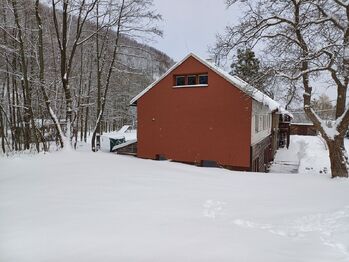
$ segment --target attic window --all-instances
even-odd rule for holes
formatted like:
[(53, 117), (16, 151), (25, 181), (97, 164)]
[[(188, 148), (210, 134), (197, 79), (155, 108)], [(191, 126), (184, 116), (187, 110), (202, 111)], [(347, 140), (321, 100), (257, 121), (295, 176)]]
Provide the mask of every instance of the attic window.
[(207, 87), (208, 85), (208, 78), (207, 73), (203, 73), (201, 74), (192, 74), (180, 75), (174, 76), (174, 86), (175, 88), (178, 87), (182, 88), (187, 87), (185, 88), (200, 87)]
[(208, 75), (204, 74), (206, 75), (199, 75), (199, 83), (200, 85), (204, 84), (208, 84)]
[(197, 76), (195, 75), (189, 75), (188, 78), (188, 85), (196, 85), (197, 83)]
[(185, 84), (185, 76), (176, 76), (176, 86), (184, 86)]

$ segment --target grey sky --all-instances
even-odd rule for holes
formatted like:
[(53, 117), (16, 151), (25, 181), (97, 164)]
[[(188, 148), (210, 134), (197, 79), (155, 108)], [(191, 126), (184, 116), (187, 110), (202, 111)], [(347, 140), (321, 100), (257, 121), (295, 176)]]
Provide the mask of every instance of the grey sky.
[(208, 45), (212, 45), (215, 41), (215, 35), (219, 32), (223, 32), (226, 25), (233, 23), (236, 19), (238, 13), (236, 8), (227, 10), (223, 0), (178, 0), (174, 1), (166, 0), (154, 0), (155, 9), (164, 17), (161, 26), (164, 32), (164, 37), (159, 39), (152, 45), (164, 52), (177, 61), (186, 56), (189, 52), (193, 52), (205, 58), (209, 58)]

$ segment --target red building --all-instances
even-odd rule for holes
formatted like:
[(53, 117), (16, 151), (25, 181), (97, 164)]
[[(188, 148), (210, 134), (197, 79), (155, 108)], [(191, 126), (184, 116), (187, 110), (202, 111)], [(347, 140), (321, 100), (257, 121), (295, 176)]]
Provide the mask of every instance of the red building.
[(137, 132), (137, 156), (141, 158), (154, 159), (164, 159), (200, 165), (217, 165), (236, 170), (257, 171), (264, 171), (268, 163), (272, 160), (276, 149), (273, 140), (277, 139), (277, 131), (273, 122), (280, 107), (278, 103), (238, 78), (232, 76), (205, 60), (193, 54), (190, 54), (181, 61), (175, 65), (164, 75), (131, 100), (131, 105), (137, 106), (138, 127)]

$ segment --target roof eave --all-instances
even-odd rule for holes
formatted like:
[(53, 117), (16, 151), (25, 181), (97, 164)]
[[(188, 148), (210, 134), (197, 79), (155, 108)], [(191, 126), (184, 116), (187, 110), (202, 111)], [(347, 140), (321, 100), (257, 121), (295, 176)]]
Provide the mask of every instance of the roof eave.
[(167, 76), (174, 70), (179, 66), (186, 60), (191, 56), (197, 57), (192, 53), (189, 53), (187, 56), (175, 64), (170, 68), (159, 78), (142, 91), (138, 94), (130, 101), (130, 105), (133, 106), (137, 106), (137, 100), (143, 96), (146, 93), (153, 87), (163, 79)]
[[(136, 101), (140, 98), (159, 82), (167, 76), (174, 70), (190, 57), (193, 57), (200, 62), (219, 75), (227, 81), (237, 88), (242, 92), (243, 92), (254, 100), (260, 103), (265, 104), (263, 101), (259, 101), (253, 94), (254, 91), (262, 94), (264, 100), (265, 97), (266, 98), (271, 100), (278, 104), (276, 110), (280, 108), (280, 104), (268, 96), (262, 93), (262, 92), (251, 86), (252, 92), (251, 94), (246, 88), (246, 86), (242, 86), (241, 83), (246, 83), (247, 86), (249, 84), (244, 81), (244, 80), (234, 76), (234, 80), (230, 75), (228, 78), (227, 73), (207, 61), (192, 53), (189, 53), (187, 56), (173, 66), (164, 74), (157, 80), (150, 85), (141, 92), (130, 101), (130, 105), (132, 105), (137, 106)], [(271, 111), (273, 111), (273, 109), (268, 106)]]

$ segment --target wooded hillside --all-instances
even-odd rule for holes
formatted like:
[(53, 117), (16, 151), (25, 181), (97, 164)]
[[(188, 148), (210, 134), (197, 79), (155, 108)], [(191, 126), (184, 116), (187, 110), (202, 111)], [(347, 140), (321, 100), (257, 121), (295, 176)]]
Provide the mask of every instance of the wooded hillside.
[(62, 146), (73, 146), (77, 139), (86, 140), (89, 133), (93, 133), (98, 146), (99, 134), (105, 131), (115, 130), (126, 124), (136, 125), (134, 109), (129, 107), (129, 100), (170, 67), (175, 62), (165, 54), (144, 43), (163, 33), (157, 27), (157, 23), (162, 17), (152, 10), (152, 0), (111, 0), (106, 2), (99, 0), (77, 0), (53, 1), (48, 5), (44, 5), (38, 0), (2, 0), (0, 10), (0, 132), (2, 151), (30, 149), (35, 144), (38, 151), (48, 146), (48, 142), (54, 140)]

